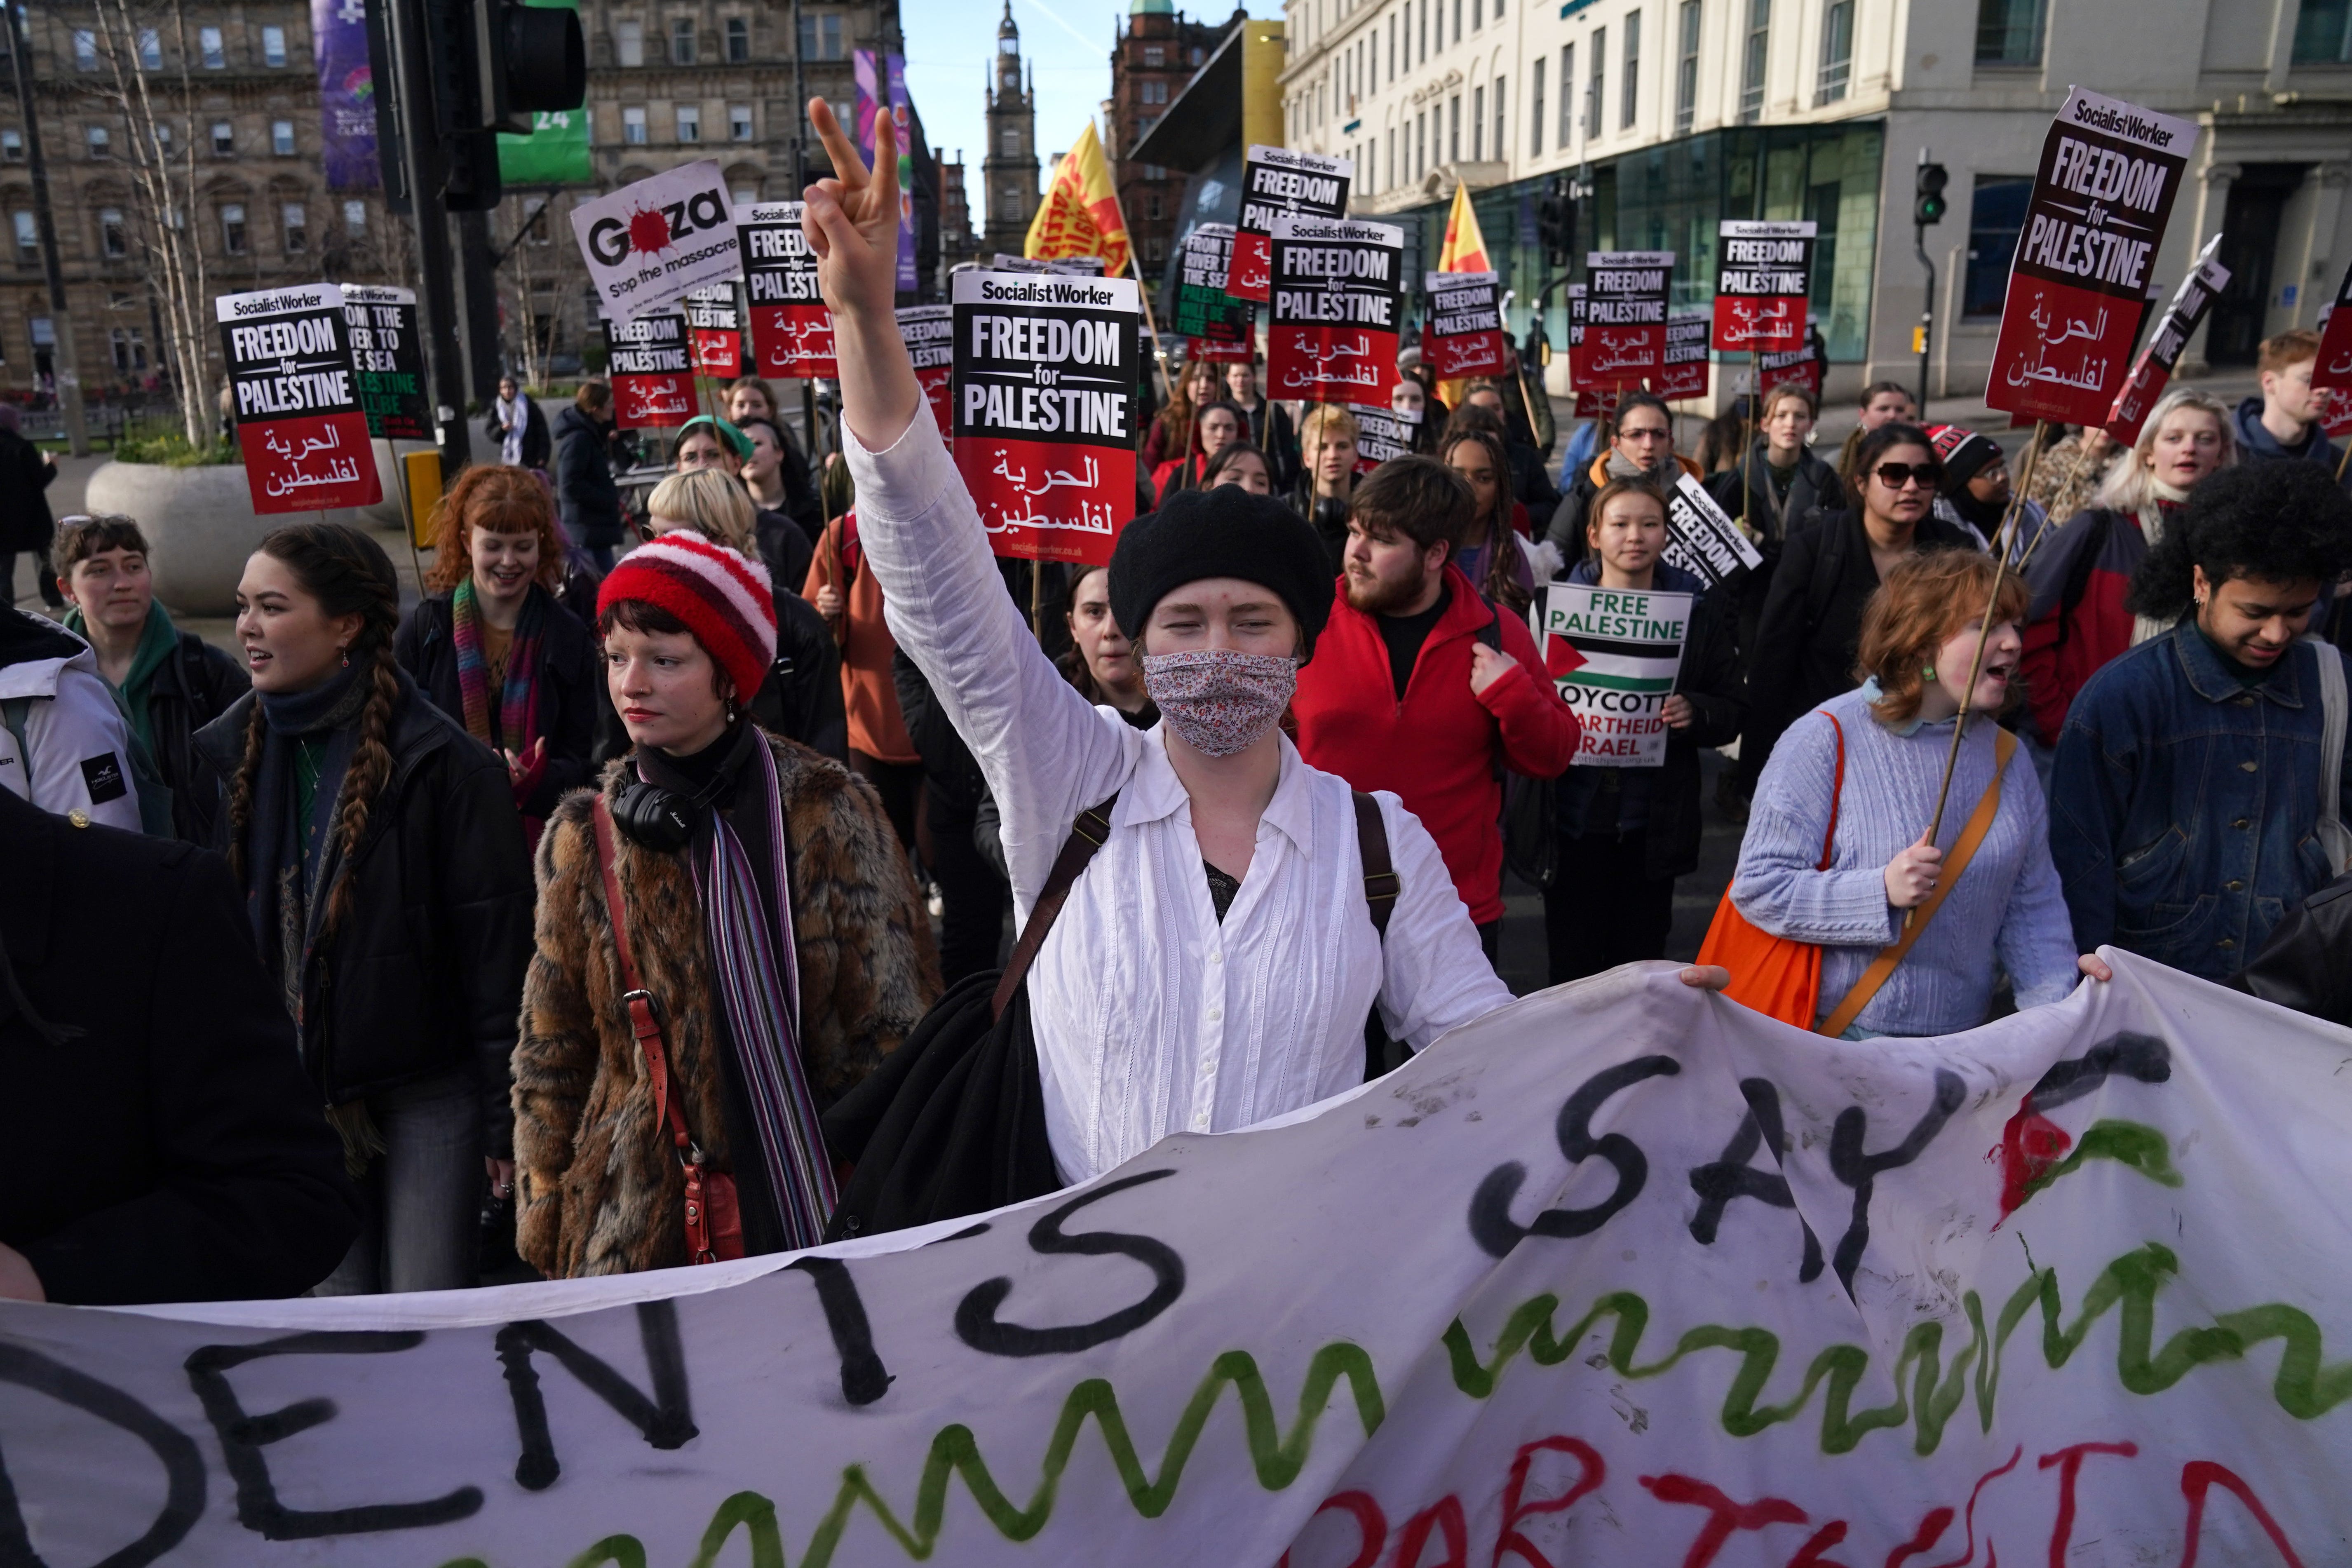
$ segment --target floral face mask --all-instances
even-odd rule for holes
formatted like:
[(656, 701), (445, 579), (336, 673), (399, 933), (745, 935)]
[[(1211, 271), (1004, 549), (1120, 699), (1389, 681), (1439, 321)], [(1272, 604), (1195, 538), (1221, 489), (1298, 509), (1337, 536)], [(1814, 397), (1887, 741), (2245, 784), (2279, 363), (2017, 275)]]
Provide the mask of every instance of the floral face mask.
[(1239, 753), (1277, 724), (1295, 690), (1297, 662), (1293, 658), (1220, 649), (1202, 649), (1168, 654), (1144, 654), (1140, 660), (1146, 689), (1172, 730), (1204, 755), (1221, 757)]

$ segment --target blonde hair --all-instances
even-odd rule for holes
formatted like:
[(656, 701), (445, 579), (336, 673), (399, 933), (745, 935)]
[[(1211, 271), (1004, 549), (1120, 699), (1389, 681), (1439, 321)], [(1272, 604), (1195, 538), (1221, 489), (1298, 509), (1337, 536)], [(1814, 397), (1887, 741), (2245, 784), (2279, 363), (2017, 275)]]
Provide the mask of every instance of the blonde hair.
[(709, 468), (671, 475), (661, 481), (647, 499), (648, 514), (674, 519), (723, 543), (747, 559), (758, 559), (753, 510), (747, 493), (736, 479), (718, 470)]
[(2114, 460), (2092, 498), (2090, 505), (2135, 516), (2156, 500), (2152, 468), (2148, 460), (2162, 426), (2170, 415), (2184, 408), (2203, 413), (2214, 419), (2221, 438), (2218, 468), (2234, 466), (2239, 459), (2231, 411), (2221, 400), (2192, 387), (2183, 386), (2167, 391), (2150, 412), (2130, 450)]
[(1342, 405), (1315, 405), (1307, 409), (1300, 424), (1300, 437), (1303, 450), (1309, 453), (1317, 451), (1328, 438), (1328, 433), (1334, 428), (1352, 443), (1360, 438), (1360, 426), (1352, 414)]

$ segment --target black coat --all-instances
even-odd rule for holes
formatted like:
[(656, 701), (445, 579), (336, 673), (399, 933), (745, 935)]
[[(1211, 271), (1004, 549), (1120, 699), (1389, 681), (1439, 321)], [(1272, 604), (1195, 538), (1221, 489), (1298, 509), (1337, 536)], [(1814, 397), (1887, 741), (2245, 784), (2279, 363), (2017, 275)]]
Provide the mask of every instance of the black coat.
[(2339, 1025), (2352, 1026), (2352, 964), (2345, 961), (2352, 951), (2352, 881), (2348, 875), (2326, 884), (2286, 913), (2245, 968), (2227, 983), (2233, 988)]
[(13, 431), (0, 430), (0, 552), (47, 551), (54, 535), (54, 521), (44, 492), (58, 473), (32, 442)]
[(805, 583), (814, 556), (814, 545), (793, 515), (755, 506), (755, 543), (774, 585), (792, 589)]
[(612, 474), (610, 426), (596, 423), (575, 405), (562, 409), (554, 424), (555, 457), (553, 481), (561, 515), (573, 543), (583, 548), (611, 549), (623, 542), (623, 521), (619, 492)]
[(94, 826), (79, 829), (0, 789), (0, 946), (16, 984), (0, 987), (0, 1241), (26, 1255), (55, 1302), (108, 1304), (288, 1297), (310, 1288), (335, 1268), (359, 1229), (359, 1198), (342, 1169), (341, 1148), (297, 1060), (291, 1026), (275, 984), (256, 955), (238, 889), (220, 858), (192, 846)]
[(215, 843), (218, 795), (195, 753), (195, 733), (222, 714), (251, 687), (248, 674), (233, 658), (191, 632), (180, 631), (173, 655), (156, 668), (149, 683), (147, 703), (153, 760), (163, 782), (172, 789), (174, 836), (194, 844)]
[[(524, 974), (533, 950), (535, 890), (524, 836), (504, 763), (403, 679), (404, 693), (394, 714), (389, 742), (394, 763), (345, 874), (357, 879), (349, 915), (325, 952), (312, 957), (317, 1003), (301, 1026), (300, 1058), (328, 1105), (342, 1104), (386, 1089), (475, 1067), (483, 1111), (485, 1152), (504, 1155), (510, 1146), (509, 1059), (515, 1041)], [(225, 791), (239, 769), (253, 695), (248, 694), (197, 736), (198, 752)]]
[(1705, 483), (1709, 493), (1732, 518), (1748, 521), (1760, 537), (1758, 548), (1769, 564), (1778, 557), (1789, 535), (1811, 527), (1828, 512), (1843, 510), (1849, 504), (1836, 469), (1808, 449), (1803, 449), (1778, 516), (1769, 493), (1770, 473), (1765, 456), (1766, 444), (1759, 439), (1744, 462), (1709, 477)]
[[(1765, 759), (1787, 726), (1822, 701), (1853, 689), (1859, 632), (1865, 606), (1880, 582), (1859, 511), (1826, 512), (1814, 525), (1795, 531), (1784, 546), (1766, 597), (1748, 669), (1751, 716), (1740, 747), (1743, 775), (1758, 777)], [(1974, 546), (1964, 531), (1930, 515), (1916, 524), (1914, 547), (1922, 552)]]
[(1701, 594), (1695, 604), (1675, 688), (1688, 701), (1694, 712), (1689, 727), (1668, 731), (1666, 755), (1650, 796), (1644, 875), (1652, 880), (1686, 875), (1697, 868), (1703, 832), (1701, 814), (1702, 783), (1699, 751), (1729, 743), (1746, 725), (1749, 710), (1746, 685), (1740, 674), (1735, 632), (1736, 603), (1725, 588)]
[[(598, 707), (604, 706), (595, 637), (571, 611), (535, 584), (530, 592), (543, 601), (538, 671), (538, 713), (546, 745), (545, 763), (538, 787), (520, 808), (529, 816), (546, 818), (564, 794), (592, 784), (590, 758)], [(458, 678), (451, 595), (444, 593), (421, 600), (404, 623), (394, 642), (394, 658), (436, 707), (464, 727), (463, 698)], [(500, 745), (520, 753), (528, 741), (501, 735)], [(494, 715), (499, 694), (489, 694)]]
[[(546, 468), (551, 450), (551, 438), (545, 413), (538, 399), (532, 397), (528, 405), (528, 416), (520, 451), (520, 467)], [(494, 400), (487, 413), (483, 426), (484, 434), (497, 450), (503, 450), (504, 432)]]

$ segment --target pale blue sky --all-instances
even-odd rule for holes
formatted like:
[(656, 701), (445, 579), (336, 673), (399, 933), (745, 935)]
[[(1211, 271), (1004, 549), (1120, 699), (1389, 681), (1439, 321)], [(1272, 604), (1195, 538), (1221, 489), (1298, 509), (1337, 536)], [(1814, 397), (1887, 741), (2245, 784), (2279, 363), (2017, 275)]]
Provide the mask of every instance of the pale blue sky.
[[(930, 142), (950, 158), (963, 149), (976, 229), (982, 221), (977, 178), (985, 142), (985, 90), (1004, 0), (902, 0), (901, 16), (907, 44), (908, 86)], [(1041, 163), (1073, 142), (1088, 117), (1097, 117), (1110, 89), (1109, 59), (1117, 21), (1128, 12), (1128, 0), (1011, 0), (1025, 60), (1034, 67), (1037, 104), (1036, 131)], [(1177, 0), (1189, 16), (1221, 20), (1231, 14), (1232, 0)], [(1252, 0), (1247, 8), (1253, 15), (1280, 16), (1280, 0)]]

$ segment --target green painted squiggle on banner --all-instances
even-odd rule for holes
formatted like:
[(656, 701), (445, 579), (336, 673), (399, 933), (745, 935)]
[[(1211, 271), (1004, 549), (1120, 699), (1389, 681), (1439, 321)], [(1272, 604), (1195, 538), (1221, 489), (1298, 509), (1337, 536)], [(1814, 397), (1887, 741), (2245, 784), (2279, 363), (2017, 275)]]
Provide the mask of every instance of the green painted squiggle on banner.
[(2168, 1142), (2161, 1130), (2118, 1119), (2101, 1119), (2085, 1131), (2079, 1145), (2064, 1159), (2026, 1183), (2022, 1197), (2029, 1200), (2062, 1178), (2079, 1170), (2088, 1159), (2114, 1160), (2165, 1186), (2179, 1188), (2185, 1181), (2170, 1161)]
[(1779, 1361), (1780, 1339), (1767, 1329), (1705, 1326), (1686, 1331), (1664, 1358), (1643, 1365), (1634, 1358), (1650, 1320), (1646, 1302), (1630, 1291), (1605, 1294), (1563, 1334), (1551, 1328), (1559, 1299), (1546, 1292), (1525, 1302), (1506, 1320), (1490, 1361), (1482, 1363), (1458, 1318), (1444, 1335), (1456, 1387), (1475, 1399), (1489, 1397), (1506, 1363), (1523, 1349), (1541, 1366), (1564, 1361), (1605, 1316), (1615, 1320), (1605, 1355), (1620, 1376), (1656, 1378), (1700, 1350), (1731, 1350), (1742, 1358), (1721, 1408), (1723, 1427), (1733, 1436), (1750, 1436), (1799, 1415), (1825, 1382), (1820, 1445), (1826, 1454), (1851, 1452), (1870, 1431), (1916, 1423), (1915, 1450), (1931, 1455), (1966, 1394), (1971, 1363), (1980, 1422), (1990, 1431), (2003, 1349), (2029, 1310), (2042, 1308), (2043, 1358), (2053, 1370), (2063, 1367), (2103, 1314), (2120, 1306), (2117, 1378), (2129, 1393), (2164, 1393), (2199, 1364), (2242, 1358), (2254, 1345), (2274, 1338), (2284, 1342), (2273, 1392), (2282, 1408), (2301, 1420), (2321, 1415), (2352, 1396), (2352, 1363), (2325, 1364), (2322, 1329), (2307, 1313), (2280, 1303), (2221, 1315), (2211, 1326), (2182, 1330), (2152, 1353), (2155, 1295), (2179, 1268), (2176, 1254), (2153, 1242), (2113, 1262), (2092, 1281), (2074, 1326), (2064, 1329), (2056, 1268), (2032, 1272), (2005, 1303), (1989, 1336), (1978, 1292), (1963, 1297), (1973, 1336), (1942, 1372), (1943, 1324), (1918, 1323), (1906, 1334), (1892, 1378), (1897, 1395), (1891, 1405), (1855, 1412), (1849, 1402), (1871, 1360), (1867, 1350), (1855, 1345), (1829, 1345), (1814, 1357), (1795, 1396), (1780, 1405), (1757, 1405)]
[[(1746, 1437), (1796, 1418), (1825, 1384), (1821, 1443), (1826, 1454), (1849, 1453), (1871, 1431), (1916, 1424), (1915, 1451), (1931, 1455), (1973, 1385), (1980, 1424), (1990, 1431), (2004, 1348), (2031, 1311), (2041, 1309), (2042, 1358), (2053, 1371), (2064, 1366), (2109, 1310), (2118, 1310), (2117, 1381), (2134, 1394), (2162, 1394), (2200, 1365), (2241, 1359), (2264, 1341), (2283, 1342), (2273, 1389), (2280, 1407), (2299, 1420), (2316, 1419), (2352, 1397), (2352, 1363), (2326, 1364), (2321, 1327), (2305, 1311), (2276, 1302), (2227, 1313), (2154, 1346), (2154, 1298), (2180, 1268), (2176, 1254), (2152, 1242), (2111, 1262), (2091, 1283), (2072, 1325), (2064, 1324), (2056, 1268), (2034, 1269), (2006, 1300), (1989, 1331), (1978, 1292), (1963, 1297), (1972, 1337), (1944, 1367), (1942, 1324), (1918, 1323), (1907, 1333), (1892, 1378), (1897, 1395), (1891, 1405), (1854, 1411), (1850, 1401), (1871, 1361), (1865, 1348), (1833, 1344), (1815, 1355), (1795, 1396), (1775, 1405), (1757, 1404), (1779, 1361), (1780, 1337), (1762, 1328), (1697, 1327), (1685, 1332), (1663, 1359), (1637, 1362), (1651, 1310), (1634, 1292), (1605, 1294), (1563, 1334), (1551, 1329), (1559, 1299), (1539, 1293), (1508, 1315), (1490, 1361), (1481, 1362), (1458, 1318), (1443, 1335), (1456, 1388), (1475, 1400), (1491, 1396), (1507, 1363), (1523, 1351), (1540, 1366), (1563, 1363), (1603, 1317), (1615, 1319), (1605, 1356), (1617, 1374), (1640, 1380), (1659, 1377), (1700, 1350), (1731, 1350), (1741, 1357), (1720, 1414), (1727, 1433)], [(1173, 1426), (1156, 1477), (1147, 1472), (1108, 1380), (1086, 1379), (1066, 1395), (1027, 1503), (1015, 1502), (994, 1478), (969, 1426), (950, 1424), (934, 1436), (915, 1493), (911, 1520), (902, 1520), (859, 1464), (849, 1466), (798, 1567), (827, 1568), (861, 1504), (911, 1560), (928, 1562), (938, 1546), (951, 1479), (960, 1475), (975, 1503), (1005, 1540), (1030, 1541), (1046, 1526), (1083, 1427), (1093, 1419), (1131, 1503), (1142, 1518), (1159, 1518), (1172, 1503), (1187, 1464), (1228, 1383), (1239, 1401), (1246, 1444), (1258, 1482), (1268, 1490), (1286, 1489), (1302, 1471), (1338, 1383), (1346, 1378), (1365, 1436), (1377, 1432), (1386, 1413), (1371, 1359), (1359, 1345), (1327, 1344), (1311, 1358), (1289, 1433), (1280, 1432), (1269, 1391), (1253, 1356), (1237, 1350), (1219, 1355)], [(710, 1568), (739, 1528), (749, 1536), (751, 1568), (787, 1568), (776, 1511), (767, 1497), (742, 1490), (720, 1504), (688, 1568)], [(644, 1547), (633, 1535), (613, 1535), (572, 1559), (567, 1568), (647, 1568)], [(480, 1558), (463, 1558), (441, 1568), (489, 1568)]]

